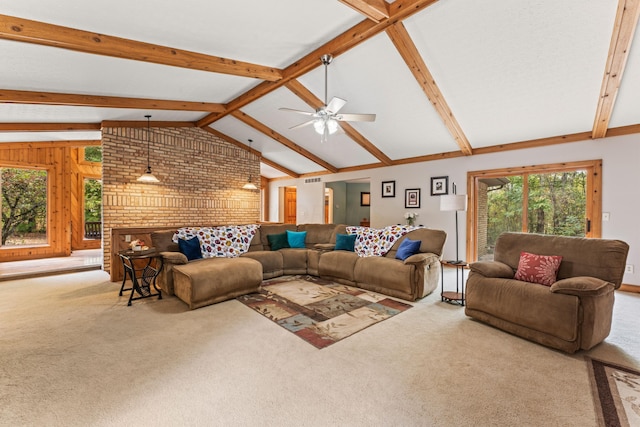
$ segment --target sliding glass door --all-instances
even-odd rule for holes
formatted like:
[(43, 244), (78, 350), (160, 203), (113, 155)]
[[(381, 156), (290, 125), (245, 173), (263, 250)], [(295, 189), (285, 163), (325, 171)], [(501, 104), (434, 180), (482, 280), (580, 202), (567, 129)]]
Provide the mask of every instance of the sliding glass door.
[(519, 168), (469, 172), (470, 211), (468, 217), (468, 260), (492, 260), (496, 238), (502, 233), (507, 231), (583, 237), (600, 237), (601, 213), (601, 161), (590, 161)]

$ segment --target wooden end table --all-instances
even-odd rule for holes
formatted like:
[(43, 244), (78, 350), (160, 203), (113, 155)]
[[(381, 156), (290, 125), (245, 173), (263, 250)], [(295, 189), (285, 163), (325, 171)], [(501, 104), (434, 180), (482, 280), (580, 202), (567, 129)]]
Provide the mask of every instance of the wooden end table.
[[(157, 296), (162, 299), (161, 291), (156, 284), (156, 280), (163, 266), (162, 256), (154, 249), (152, 248), (144, 251), (124, 250), (117, 253), (122, 261), (124, 272), (123, 280), (119, 295), (122, 296), (124, 291), (131, 291), (127, 306), (132, 306), (132, 301)], [(128, 275), (131, 280), (132, 284), (131, 288), (124, 288)], [(142, 267), (137, 267), (135, 262), (140, 260), (146, 260), (146, 264)], [(134, 298), (134, 292), (139, 295)], [(153, 293), (151, 287), (156, 291)]]
[[(469, 265), (464, 261), (447, 261), (443, 260), (441, 263), (441, 291), (441, 301), (463, 306), (465, 305), (464, 282), (464, 271)], [(456, 291), (444, 291), (444, 268), (445, 266), (455, 267), (456, 271)]]

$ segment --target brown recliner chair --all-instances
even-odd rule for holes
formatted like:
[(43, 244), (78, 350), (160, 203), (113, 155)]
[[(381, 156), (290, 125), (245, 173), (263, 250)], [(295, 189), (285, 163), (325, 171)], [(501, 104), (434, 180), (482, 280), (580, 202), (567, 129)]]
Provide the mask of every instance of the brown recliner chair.
[[(592, 239), (520, 233), (502, 233), (497, 240), (493, 261), (472, 262), (467, 283), (465, 314), (490, 325), (532, 341), (570, 353), (580, 350), (588, 350), (604, 340), (610, 332), (615, 290), (621, 285), (629, 246), (621, 240)], [(540, 255), (559, 255), (563, 257), (557, 276), (557, 281), (550, 286), (526, 282), (514, 279), (522, 251)]]

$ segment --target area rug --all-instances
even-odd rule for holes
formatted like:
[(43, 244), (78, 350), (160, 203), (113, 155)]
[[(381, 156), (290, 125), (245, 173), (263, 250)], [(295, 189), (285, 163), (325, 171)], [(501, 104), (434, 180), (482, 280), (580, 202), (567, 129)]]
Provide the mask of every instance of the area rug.
[(402, 312), (413, 306), (397, 301), (383, 295), (336, 283), (311, 276), (289, 276), (264, 281), (259, 292), (238, 297), (239, 301), (303, 339), (317, 348), (322, 349), (362, 330)]
[(589, 368), (589, 373), (596, 414), (599, 424), (606, 427), (623, 426), (640, 426), (640, 371), (585, 357)]

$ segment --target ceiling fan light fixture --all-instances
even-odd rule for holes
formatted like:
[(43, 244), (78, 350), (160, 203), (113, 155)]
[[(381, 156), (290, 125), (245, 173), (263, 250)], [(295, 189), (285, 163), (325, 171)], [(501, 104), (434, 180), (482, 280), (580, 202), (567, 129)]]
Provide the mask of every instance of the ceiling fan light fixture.
[(327, 128), (329, 134), (333, 134), (337, 132), (339, 126), (337, 121), (331, 118), (324, 119), (320, 119), (316, 120), (313, 124), (315, 131), (322, 136), (325, 132), (325, 128)]

